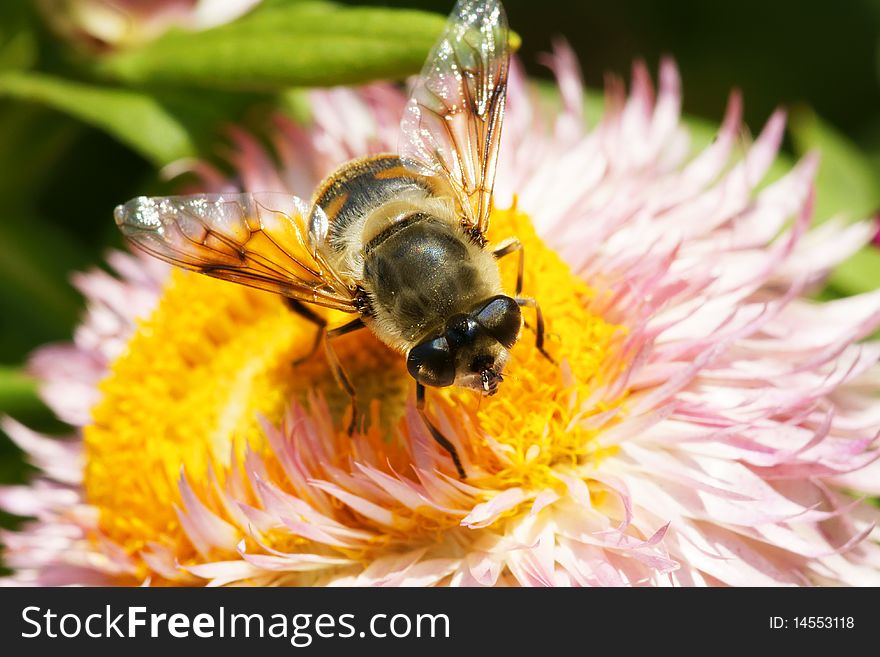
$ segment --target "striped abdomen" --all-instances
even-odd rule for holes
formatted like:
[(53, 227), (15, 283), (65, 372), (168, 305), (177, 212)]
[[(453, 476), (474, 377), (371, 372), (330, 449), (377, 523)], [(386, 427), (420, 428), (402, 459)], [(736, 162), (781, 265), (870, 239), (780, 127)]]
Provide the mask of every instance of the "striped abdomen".
[(350, 237), (361, 232), (354, 227), (362, 224), (367, 216), (388, 201), (411, 195), (434, 196), (449, 196), (449, 191), (438, 177), (427, 177), (418, 175), (405, 167), (397, 155), (383, 154), (350, 161), (335, 171), (318, 189), (312, 203), (321, 207), (327, 215), (330, 223), (329, 243), (336, 252), (345, 251)]

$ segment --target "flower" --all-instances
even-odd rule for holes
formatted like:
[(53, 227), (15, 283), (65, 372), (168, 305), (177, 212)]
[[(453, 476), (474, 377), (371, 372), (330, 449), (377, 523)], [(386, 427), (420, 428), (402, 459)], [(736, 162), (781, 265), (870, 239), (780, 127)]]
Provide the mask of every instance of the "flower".
[[(861, 341), (880, 324), (880, 291), (821, 304), (805, 296), (833, 266), (873, 238), (872, 224), (831, 220), (809, 231), (817, 155), (808, 155), (780, 179), (759, 187), (783, 138), (784, 116), (777, 111), (747, 150), (740, 139), (740, 98), (734, 94), (715, 142), (693, 155), (680, 116), (679, 74), (670, 60), (662, 62), (656, 99), (645, 65), (635, 64), (630, 95), (616, 78), (608, 84), (605, 115), (590, 131), (584, 128), (581, 85), (572, 53), (560, 44), (549, 61), (559, 81), (561, 111), (548, 123), (517, 68), (512, 73), (490, 237), (494, 242), (516, 233), (526, 248), (525, 292), (538, 298), (546, 315), (553, 364), (538, 353), (526, 327), (498, 395), (486, 399), (456, 388), (429, 391), (429, 413), (458, 450), (470, 477), (463, 481), (418, 418), (402, 359), (364, 331), (339, 340), (339, 351), (371, 419), (350, 439), (345, 432), (346, 401), (319, 355), (294, 366), (313, 341), (314, 328), (290, 313), (276, 296), (164, 267), (126, 254), (110, 256), (119, 278), (95, 271), (76, 279), (91, 305), (73, 345), (45, 347), (31, 360), (48, 404), (79, 431), (68, 441), (49, 440), (7, 419), (5, 429), (43, 472), (36, 482), (0, 492), (0, 506), (36, 519), (3, 538), (16, 583), (428, 585), (775, 585), (880, 583), (877, 511), (862, 497), (880, 492), (877, 437), (880, 426), (880, 344)], [(394, 148), (404, 97), (390, 85), (374, 85), (312, 92), (313, 124), (304, 128), (278, 118), (273, 133), (277, 162), (251, 136), (235, 130), (235, 162), (245, 189), (287, 190), (307, 198), (320, 178), (346, 159)], [(215, 170), (199, 165), (204, 188), (234, 188)], [(510, 285), (515, 263), (502, 263)]]
[(154, 40), (173, 27), (196, 31), (206, 29), (227, 23), (246, 13), (262, 0), (38, 0), (37, 5), (48, 22), (60, 34), (80, 45), (99, 49), (132, 47)]

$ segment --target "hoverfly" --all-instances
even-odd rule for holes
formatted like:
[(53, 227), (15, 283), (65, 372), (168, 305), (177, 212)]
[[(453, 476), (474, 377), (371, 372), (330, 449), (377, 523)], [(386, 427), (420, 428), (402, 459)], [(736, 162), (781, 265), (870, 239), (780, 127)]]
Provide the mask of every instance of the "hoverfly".
[[(489, 249), (486, 239), (506, 95), (509, 58), (508, 29), (504, 11), (498, 0), (459, 0), (417, 80), (402, 119), (399, 153), (370, 156), (343, 164), (321, 183), (310, 203), (282, 193), (206, 194), (134, 199), (116, 208), (114, 218), (126, 237), (142, 250), (179, 267), (280, 294), (291, 309), (319, 327), (312, 353), (323, 343), (335, 378), (352, 399), (351, 435), (356, 425), (355, 390), (333, 348), (333, 339), (366, 326), (383, 342), (406, 355), (408, 371), (415, 380), (417, 409), (435, 440), (450, 454), (461, 478), (466, 476), (455, 448), (426, 417), (425, 387), (464, 386), (491, 396), (502, 382), (502, 371), (522, 328), (521, 306), (536, 310), (536, 345), (543, 354), (544, 322), (537, 301), (521, 296), (524, 260), (520, 243), (514, 238)], [(497, 259), (518, 251), (519, 267), (514, 298), (503, 294)], [(352, 313), (356, 318), (341, 326), (327, 330), (325, 320), (309, 308), (308, 303)]]

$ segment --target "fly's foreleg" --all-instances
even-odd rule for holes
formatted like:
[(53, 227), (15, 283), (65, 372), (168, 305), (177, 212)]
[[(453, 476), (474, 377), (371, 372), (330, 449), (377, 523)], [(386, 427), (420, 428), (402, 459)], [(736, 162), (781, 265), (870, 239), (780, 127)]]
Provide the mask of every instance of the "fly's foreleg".
[(454, 446), (431, 422), (427, 416), (426, 409), (425, 386), (416, 382), (416, 405), (420, 416), (434, 439), (442, 448), (448, 452), (452, 459), (460, 478), (466, 480), (466, 475), (460, 459)]
[(536, 340), (535, 345), (538, 350), (546, 359), (555, 364), (555, 360), (548, 354), (544, 348), (545, 327), (543, 313), (536, 299), (525, 297), (518, 297), (514, 299), (520, 307), (527, 307), (534, 308), (536, 315), (536, 326), (535, 330), (536, 336)]
[(544, 339), (545, 333), (543, 313), (537, 301), (533, 298), (521, 297), (523, 287), (524, 267), (524, 249), (520, 241), (516, 238), (511, 238), (500, 243), (492, 253), (498, 259), (515, 252), (519, 254), (515, 295), (515, 301), (521, 307), (527, 306), (535, 309), (536, 315), (536, 347), (542, 355), (551, 362), (555, 363), (554, 359), (544, 350)]

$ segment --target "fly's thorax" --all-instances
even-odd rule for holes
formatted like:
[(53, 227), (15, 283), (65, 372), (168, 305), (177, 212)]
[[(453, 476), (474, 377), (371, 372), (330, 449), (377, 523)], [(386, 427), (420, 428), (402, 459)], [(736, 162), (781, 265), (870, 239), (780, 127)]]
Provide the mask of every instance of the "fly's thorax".
[(387, 221), (373, 223), (374, 217), (365, 222), (365, 234), (370, 236), (363, 249), (363, 287), (369, 296), (374, 317), (374, 330), (380, 339), (404, 353), (425, 338), (443, 327), (451, 316), (467, 312), (482, 300), (501, 293), (500, 275), (494, 256), (472, 240), (454, 217), (431, 214), (435, 199), (428, 199), (428, 203), (401, 214), (390, 214)]

